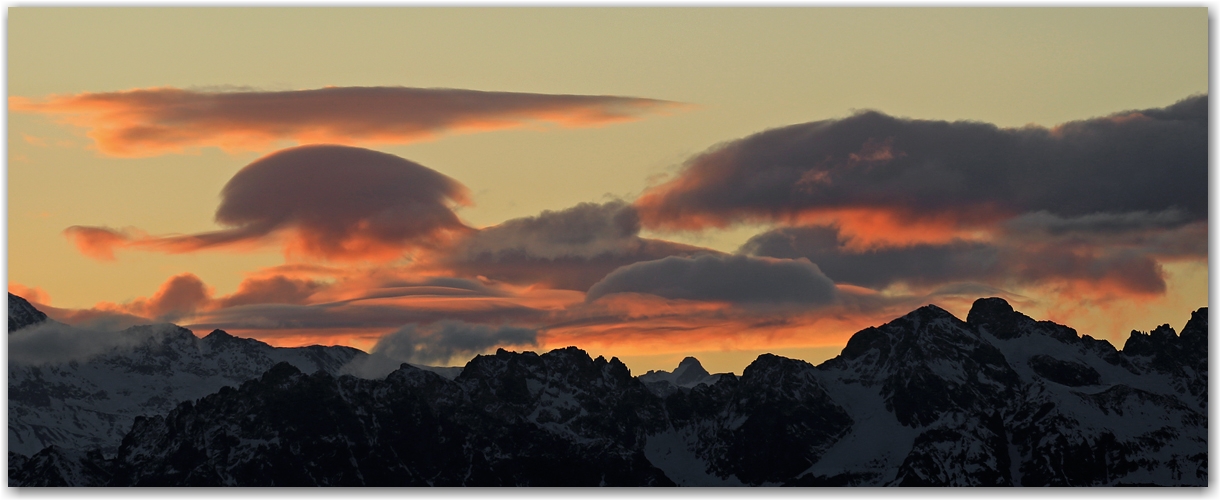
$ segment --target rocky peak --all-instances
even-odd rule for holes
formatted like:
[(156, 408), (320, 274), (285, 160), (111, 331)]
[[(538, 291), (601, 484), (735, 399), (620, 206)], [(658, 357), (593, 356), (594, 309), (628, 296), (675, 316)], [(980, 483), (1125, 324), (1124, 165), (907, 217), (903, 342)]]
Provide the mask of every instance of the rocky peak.
[(1153, 356), (1158, 354), (1175, 355), (1180, 348), (1179, 337), (1170, 325), (1164, 324), (1147, 333), (1135, 330), (1131, 332), (1123, 348), (1123, 353), (1127, 355), (1142, 356)]
[(8, 330), (10, 333), (35, 324), (49, 320), (46, 314), (40, 311), (32, 305), (25, 299), (19, 296), (9, 293), (8, 310)]
[(674, 377), (674, 384), (681, 386), (700, 381), (710, 376), (710, 375), (697, 359), (693, 357), (685, 357), (679, 364), (673, 373)]
[(1169, 373), (1181, 372), (1184, 366), (1190, 366), (1195, 371), (1206, 370), (1207, 358), (1206, 332), (1207, 316), (1205, 307), (1195, 312), (1180, 337), (1170, 325), (1161, 325), (1147, 333), (1133, 330), (1123, 346), (1122, 354), (1137, 364), (1160, 372)]
[(274, 385), (281, 385), (287, 382), (296, 376), (302, 375), (302, 371), (290, 363), (284, 362), (280, 362), (271, 367), (269, 370), (262, 375), (261, 380), (263, 384)]
[(929, 304), (919, 308), (904, 316), (904, 318), (917, 318), (926, 321), (944, 320), (961, 321), (958, 318), (946, 310), (934, 304)]
[(1036, 334), (1045, 335), (1067, 343), (1077, 343), (1082, 339), (1074, 329), (1049, 321), (1037, 321), (1022, 313), (1014, 310), (1010, 304), (1002, 298), (993, 297), (976, 299), (967, 317), (967, 323), (972, 330), (979, 333), (987, 333), (1001, 340), (1006, 340)]
[(1032, 321), (1032, 319), (1016, 311), (1006, 300), (996, 297), (977, 299), (973, 304), (967, 316), (967, 323), (977, 331), (984, 330), (998, 338), (1003, 339), (1013, 338), (1021, 335), (1021, 328), (1026, 320)]
[[(224, 351), (228, 350), (259, 349), (264, 348), (269, 351), (273, 349), (270, 345), (253, 338), (246, 338), (234, 336), (223, 330), (215, 329), (206, 336), (201, 339), (202, 343), (210, 349)], [(301, 348), (307, 350), (310, 348)]]
[(778, 379), (787, 375), (805, 372), (814, 368), (807, 362), (767, 353), (761, 355), (743, 370), (742, 382), (757, 381), (774, 383), (779, 381)]
[(1207, 340), (1208, 308), (1204, 307), (1193, 312), (1191, 318), (1182, 330), (1180, 336), (1184, 346), (1188, 349), (1205, 353), (1207, 352)]
[[(866, 386), (881, 385), (881, 393), (887, 408), (895, 414), (901, 424), (912, 427), (929, 424), (949, 412), (965, 409), (991, 411), (1010, 395), (1019, 379), (1000, 351), (981, 337), (974, 329), (943, 309), (929, 304), (879, 327), (863, 329), (850, 339), (841, 356), (825, 363), (820, 367), (821, 375), (856, 380)], [(1012, 309), (1004, 302), (987, 301), (980, 313), (990, 308), (993, 315), (1005, 319), (1003, 314)]]

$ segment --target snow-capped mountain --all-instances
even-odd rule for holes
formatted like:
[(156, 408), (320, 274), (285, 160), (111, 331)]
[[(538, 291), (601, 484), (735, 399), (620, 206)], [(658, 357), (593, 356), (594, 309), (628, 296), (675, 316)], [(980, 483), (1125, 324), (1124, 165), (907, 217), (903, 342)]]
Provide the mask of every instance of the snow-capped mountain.
[[(138, 415), (164, 415), (183, 401), (192, 400), (257, 377), (278, 363), (286, 362), (307, 372), (322, 371), (337, 373), (339, 368), (364, 352), (352, 348), (312, 346), (299, 348), (276, 348), (256, 340), (237, 338), (217, 329), (202, 339), (185, 329), (170, 324), (137, 326), (118, 332), (88, 332), (48, 320), (10, 332), (9, 387), (9, 451), (30, 455), (52, 444), (61, 449), (82, 451), (95, 448), (112, 455)], [(22, 352), (56, 349), (60, 355), (71, 342), (54, 343), (56, 339), (86, 337), (105, 349), (71, 356), (55, 361), (23, 359)], [(10, 294), (10, 326), (41, 314), (25, 302)], [(21, 352), (14, 352), (14, 345), (24, 346)], [(36, 344), (46, 338), (47, 345)]]
[(592, 358), (574, 346), (540, 354), (503, 352), (474, 358), (454, 380), (407, 365), (379, 380), (364, 380), (323, 370), (309, 374), (282, 362), (257, 378), (177, 406), (166, 414), (137, 418), (114, 454), (48, 447), (29, 457), (10, 454), (10, 484), (25, 485), (1118, 485), (1122, 484), (1207, 485), (1207, 308), (1196, 311), (1179, 336), (1166, 325), (1147, 333), (1133, 332), (1122, 350), (1057, 324), (1032, 320), (999, 299), (979, 299), (964, 321), (935, 306), (926, 306), (893, 321), (855, 333), (840, 355), (819, 365), (767, 354), (759, 357), (741, 373), (711, 376), (691, 359), (672, 373), (654, 372), (635, 378), (618, 359)]

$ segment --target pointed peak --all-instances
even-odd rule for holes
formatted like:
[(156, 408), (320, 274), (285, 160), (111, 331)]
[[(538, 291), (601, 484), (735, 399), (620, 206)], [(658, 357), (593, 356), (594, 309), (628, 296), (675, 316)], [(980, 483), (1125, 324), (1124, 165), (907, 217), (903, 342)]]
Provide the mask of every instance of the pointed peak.
[(673, 373), (674, 379), (674, 383), (681, 386), (701, 381), (710, 375), (697, 359), (693, 357), (686, 357), (680, 363)]
[(215, 329), (203, 338), (205, 340), (225, 340), (238, 338), (220, 329)]
[(1193, 312), (1190, 319), (1180, 332), (1181, 339), (1188, 344), (1191, 349), (1197, 350), (1206, 353), (1207, 347), (1208, 311), (1206, 306)]
[(958, 318), (946, 310), (934, 304), (928, 304), (917, 309), (906, 315), (906, 317), (911, 317), (916, 316), (930, 319), (947, 318), (957, 320)]
[(46, 314), (36, 308), (29, 302), (25, 299), (19, 296), (9, 293), (8, 322), (8, 329), (10, 333), (28, 326), (49, 320)]
[[(964, 322), (948, 311), (934, 304), (928, 304), (912, 311), (903, 316), (892, 321), (882, 327), (890, 326), (905, 325), (900, 328), (906, 329), (910, 329), (912, 325), (929, 325), (939, 321), (947, 321), (962, 327), (966, 326)], [(911, 331), (921, 331), (925, 329), (924, 326), (920, 326)]]

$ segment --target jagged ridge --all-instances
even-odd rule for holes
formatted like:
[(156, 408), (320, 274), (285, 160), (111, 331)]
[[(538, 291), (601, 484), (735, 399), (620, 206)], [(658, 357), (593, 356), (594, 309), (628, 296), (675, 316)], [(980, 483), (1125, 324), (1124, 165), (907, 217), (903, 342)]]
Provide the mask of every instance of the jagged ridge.
[(1134, 332), (1122, 351), (1061, 325), (1031, 320), (1000, 299), (979, 299), (964, 322), (936, 306), (927, 306), (886, 324), (856, 333), (839, 356), (819, 365), (763, 354), (738, 377), (729, 373), (689, 387), (632, 377), (624, 364), (568, 348), (543, 354), (506, 352), (474, 358), (454, 381), (405, 365), (384, 380), (364, 380), (321, 372), (308, 375), (281, 363), (255, 381), (180, 405), (166, 415), (138, 420), (113, 458), (43, 450), (38, 458), (10, 458), (10, 483), (51, 485), (57, 477), (83, 484), (348, 485), (724, 485), (1207, 485), (1206, 307), (1194, 313), (1180, 336), (1166, 325), (1148, 334)]

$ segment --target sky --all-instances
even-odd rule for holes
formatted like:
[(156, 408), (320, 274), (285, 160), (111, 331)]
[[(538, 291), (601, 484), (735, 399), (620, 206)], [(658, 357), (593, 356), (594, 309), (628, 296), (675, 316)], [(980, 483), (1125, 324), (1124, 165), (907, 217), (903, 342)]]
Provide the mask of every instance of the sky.
[(974, 299), (999, 295), (1033, 318), (1053, 320), (1121, 346), (1130, 330), (1182, 325), (1207, 300), (1208, 40), (1206, 8), (859, 8), (523, 8), (203, 9), (14, 7), (8, 10), (8, 287), (60, 321), (103, 329), (168, 320), (204, 335), (216, 328), (276, 345), (343, 344), (422, 364), (455, 365), (497, 348), (542, 351), (571, 345), (624, 360), (634, 372), (673, 368), (686, 355), (696, 355), (711, 372), (737, 372), (764, 351), (819, 362), (837, 354), (851, 334), (933, 302), (964, 319)]

